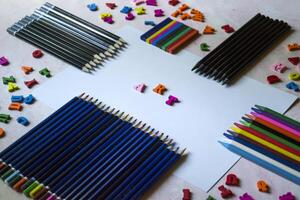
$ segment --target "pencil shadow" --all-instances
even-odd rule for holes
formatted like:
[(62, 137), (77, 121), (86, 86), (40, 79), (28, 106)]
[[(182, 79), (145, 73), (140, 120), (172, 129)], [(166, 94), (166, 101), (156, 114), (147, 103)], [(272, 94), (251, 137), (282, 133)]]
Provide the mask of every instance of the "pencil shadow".
[(157, 191), (160, 186), (161, 188), (162, 183), (166, 181), (167, 181), (177, 168), (186, 160), (188, 155), (184, 155), (175, 163), (162, 175), (154, 182), (148, 190), (144, 192), (144, 193), (140, 199), (143, 200), (151, 199), (150, 198), (151, 194), (152, 194), (156, 191)]
[(273, 42), (270, 46), (251, 62), (244, 67), (240, 72), (239, 75), (233, 77), (227, 85), (228, 87), (238, 82), (239, 79), (251, 70), (251, 68), (255, 66), (272, 51), (273, 51), (275, 47), (281, 43), (289, 36), (295, 31), (291, 29), (290, 31), (289, 31), (285, 34), (278, 38), (277, 39), (277, 40)]

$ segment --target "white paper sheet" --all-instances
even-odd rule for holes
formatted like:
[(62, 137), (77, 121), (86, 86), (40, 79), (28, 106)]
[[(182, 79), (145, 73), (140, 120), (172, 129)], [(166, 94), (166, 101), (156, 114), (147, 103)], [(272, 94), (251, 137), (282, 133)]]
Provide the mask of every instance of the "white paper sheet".
[[(223, 148), (217, 141), (231, 124), (239, 119), (243, 114), (248, 113), (252, 105), (258, 104), (270, 107), (282, 113), (295, 101), (296, 97), (245, 77), (229, 88), (224, 87), (215, 82), (196, 75), (190, 70), (200, 58), (183, 50), (177, 55), (172, 55), (145, 43), (138, 38), (142, 34), (134, 28), (126, 27), (119, 34), (129, 43), (128, 47), (115, 59), (107, 61), (104, 66), (92, 75), (80, 71), (72, 66), (52, 78), (44, 84), (33, 90), (33, 94), (41, 101), (56, 109), (60, 107), (73, 97), (85, 92), (107, 104), (126, 112), (159, 130), (169, 135), (182, 147), (186, 147), (189, 152), (187, 159), (173, 172), (178, 176), (206, 191), (210, 189), (238, 159), (239, 157)], [(169, 90), (162, 96), (152, 92), (152, 88), (160, 83), (165, 85)], [(170, 94), (176, 96), (182, 101), (173, 107), (164, 104)], [(144, 83), (148, 86), (143, 95), (133, 89), (133, 85)]]

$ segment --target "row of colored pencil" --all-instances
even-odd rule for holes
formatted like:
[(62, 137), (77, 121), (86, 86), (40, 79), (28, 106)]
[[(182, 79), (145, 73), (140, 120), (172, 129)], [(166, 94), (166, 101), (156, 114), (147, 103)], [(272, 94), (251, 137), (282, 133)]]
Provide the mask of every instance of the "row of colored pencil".
[(0, 176), (7, 184), (15, 190), (23, 193), (28, 197), (41, 200), (70, 199), (74, 200), (83, 199), (93, 200), (98, 199), (138, 199), (142, 193), (184, 153), (166, 136), (143, 124), (126, 115), (99, 103), (91, 98), (83, 94), (78, 97), (75, 97), (7, 148), (0, 153)]
[(120, 37), (88, 22), (72, 14), (49, 3), (45, 3), (42, 7), (34, 11), (34, 12), (31, 16), (27, 16), (7, 29), (9, 33), (48, 52), (61, 59), (86, 72), (90, 72), (98, 67), (104, 59), (116, 55), (118, 51), (125, 43)]
[(239, 123), (235, 123), (227, 133), (223, 133), (227, 141), (221, 141), (219, 142), (231, 151), (240, 155), (251, 161), (268, 169), (286, 178), (299, 185), (300, 185), (300, 123), (268, 108), (256, 105), (252, 110), (251, 114), (246, 114)]
[(211, 52), (197, 63), (191, 70), (207, 78), (212, 78), (224, 85), (228, 85), (250, 64), (271, 46), (275, 41), (288, 32), (291, 28), (288, 24), (282, 21), (272, 19), (260, 14), (258, 14), (249, 21)]
[(141, 38), (144, 41), (172, 54), (177, 52), (190, 42), (193, 39), (198, 36), (199, 36), (199, 32), (191, 27), (187, 26), (180, 22), (173, 20), (169, 18), (167, 18), (142, 35)]

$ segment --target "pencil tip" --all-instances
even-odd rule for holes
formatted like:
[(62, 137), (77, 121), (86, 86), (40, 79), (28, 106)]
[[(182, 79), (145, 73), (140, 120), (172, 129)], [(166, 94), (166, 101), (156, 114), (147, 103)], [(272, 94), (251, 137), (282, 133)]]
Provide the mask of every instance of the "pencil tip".
[(108, 56), (112, 57), (112, 54), (108, 51), (107, 50), (104, 54)]

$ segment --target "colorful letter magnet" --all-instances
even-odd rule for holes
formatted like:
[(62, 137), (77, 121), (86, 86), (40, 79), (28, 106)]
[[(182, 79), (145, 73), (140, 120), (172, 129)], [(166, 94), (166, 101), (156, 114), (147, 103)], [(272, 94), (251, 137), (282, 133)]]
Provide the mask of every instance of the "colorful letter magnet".
[(281, 73), (284, 73), (288, 68), (284, 65), (280, 63), (272, 65), (272, 67), (271, 67), (273, 71)]
[(25, 126), (28, 126), (29, 124), (29, 122), (27, 118), (20, 116), (22, 117), (18, 117), (17, 120), (17, 122)]
[(42, 75), (47, 77), (47, 78), (51, 77), (50, 71), (46, 68), (43, 69), (38, 72)]
[(29, 96), (28, 94), (28, 96), (24, 98), (24, 103), (26, 104), (30, 104), (34, 103), (35, 99), (31, 93)]
[(286, 87), (291, 90), (295, 90), (293, 91), (297, 92), (299, 91), (299, 87), (296, 83), (292, 82), (291, 82), (287, 84)]
[(4, 57), (0, 57), (0, 65), (5, 66), (9, 64), (9, 61), (3, 56)]
[(20, 95), (21, 96), (12, 95), (11, 97), (11, 101), (14, 102), (22, 103), (24, 101), (24, 97)]
[(261, 192), (268, 192), (269, 188), (265, 181), (261, 180), (259, 180), (256, 185), (257, 185), (258, 190)]

